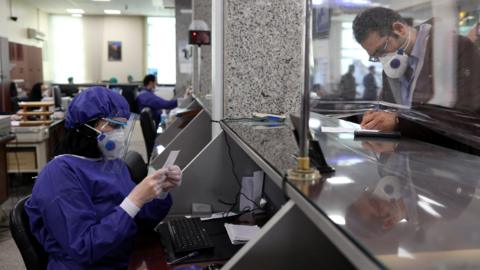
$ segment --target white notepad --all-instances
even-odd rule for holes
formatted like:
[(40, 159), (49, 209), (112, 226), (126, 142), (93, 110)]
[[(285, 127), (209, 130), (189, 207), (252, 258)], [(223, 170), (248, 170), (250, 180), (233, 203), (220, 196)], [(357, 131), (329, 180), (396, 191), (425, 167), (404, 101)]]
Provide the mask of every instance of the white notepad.
[(228, 235), (232, 244), (243, 244), (247, 242), (257, 236), (260, 231), (260, 228), (256, 225), (238, 225), (225, 223), (224, 225), (226, 229)]

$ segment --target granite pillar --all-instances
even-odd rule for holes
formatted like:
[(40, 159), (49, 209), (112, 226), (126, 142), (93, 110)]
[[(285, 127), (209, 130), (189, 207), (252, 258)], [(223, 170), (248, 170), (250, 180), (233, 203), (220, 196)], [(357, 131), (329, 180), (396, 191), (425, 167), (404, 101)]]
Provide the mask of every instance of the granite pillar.
[(176, 85), (177, 95), (183, 95), (186, 88), (192, 84), (193, 61), (190, 47), (188, 44), (188, 32), (192, 17), (191, 7), (192, 9), (192, 0), (176, 0), (175, 3), (176, 35), (176, 50), (177, 54), (176, 59)]
[(301, 99), (303, 88), (303, 51), (305, 4), (305, 0), (224, 0), (224, 87), (224, 118), (251, 117), (252, 112), (259, 112), (281, 114), (300, 113)]
[[(197, 90), (198, 88), (197, 82), (198, 70), (198, 56), (195, 49), (193, 49), (193, 69), (194, 67), (193, 76), (193, 80), (194, 88), (196, 92), (195, 94), (199, 96), (204, 96), (207, 94), (211, 93), (211, 63), (212, 59), (211, 54), (211, 45), (204, 45), (200, 47), (201, 51), (201, 73), (200, 75), (201, 89)], [(192, 0), (192, 20), (201, 20), (205, 21), (211, 31), (212, 13), (212, 0)]]

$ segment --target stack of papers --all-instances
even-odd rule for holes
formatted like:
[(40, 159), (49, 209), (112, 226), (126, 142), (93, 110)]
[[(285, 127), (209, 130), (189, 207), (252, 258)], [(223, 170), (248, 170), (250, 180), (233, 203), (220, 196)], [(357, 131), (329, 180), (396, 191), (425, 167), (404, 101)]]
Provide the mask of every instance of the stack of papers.
[(260, 228), (256, 225), (252, 226), (248, 225), (238, 225), (225, 223), (224, 225), (226, 229), (228, 235), (232, 244), (236, 245), (239, 244), (243, 244), (254, 238), (260, 232)]

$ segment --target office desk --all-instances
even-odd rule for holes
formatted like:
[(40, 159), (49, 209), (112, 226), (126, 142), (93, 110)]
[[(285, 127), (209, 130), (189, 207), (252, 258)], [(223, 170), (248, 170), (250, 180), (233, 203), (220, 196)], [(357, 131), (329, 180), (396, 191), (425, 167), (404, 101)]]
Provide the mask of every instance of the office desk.
[(25, 127), (12, 127), (12, 132), (16, 134), (16, 139), (7, 144), (8, 154), (8, 173), (14, 173), (18, 172), (27, 173), (38, 173), (53, 156), (54, 149), (58, 144), (64, 132), (63, 120), (58, 120), (47, 126)]
[(161, 245), (159, 236), (154, 233), (146, 233), (142, 234), (139, 234), (136, 240), (135, 245), (134, 251), (131, 256), (128, 269), (130, 270), (153, 269), (163, 270), (164, 269), (169, 269), (168, 265), (167, 265), (162, 245)]
[[(350, 133), (324, 134), (320, 133), (320, 126), (347, 127), (355, 124), (312, 113), (310, 125), (321, 145), (328, 163), (336, 169), (335, 173), (323, 176), (322, 181), (312, 183), (283, 181), (284, 174), (296, 164), (294, 156), (298, 150), (293, 134), (288, 126), (269, 128), (247, 122), (223, 122), (222, 127), (237, 143), (285, 192), (291, 200), (303, 213), (342, 253), (357, 269), (480, 269), (480, 195), (477, 188), (480, 181), (480, 157), (466, 154), (422, 142), (407, 139), (357, 140)], [(237, 262), (227, 265), (227, 269), (240, 269), (248, 265), (248, 259), (236, 258)]]
[[(163, 270), (170, 269), (181, 266), (187, 266), (192, 264), (180, 264), (171, 266), (166, 263), (166, 259), (163, 247), (160, 241), (160, 237), (155, 233), (140, 233), (136, 239), (134, 251), (131, 256), (129, 263), (128, 270)], [(213, 263), (225, 263), (222, 261), (211, 261), (213, 262), (194, 263), (198, 266), (205, 267)]]
[(7, 150), (6, 148), (6, 144), (14, 139), (15, 139), (15, 135), (8, 135), (6, 136), (0, 137), (0, 203), (4, 202), (8, 197), (9, 180), (7, 170), (7, 161), (6, 154)]

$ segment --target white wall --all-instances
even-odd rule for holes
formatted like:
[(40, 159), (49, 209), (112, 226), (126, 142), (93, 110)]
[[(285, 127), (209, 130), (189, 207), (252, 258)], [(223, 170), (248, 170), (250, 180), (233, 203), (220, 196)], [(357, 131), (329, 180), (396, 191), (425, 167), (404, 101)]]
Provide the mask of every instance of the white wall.
[[(145, 18), (140, 16), (85, 16), (79, 19), (82, 21), (82, 29), (85, 62), (85, 77), (83, 81), (75, 80), (76, 83), (86, 83), (98, 82), (115, 77), (122, 83), (127, 82), (127, 76), (131, 74), (136, 81), (142, 80), (145, 73)], [(108, 41), (122, 41), (122, 61), (108, 61)], [(61, 83), (65, 81), (57, 81)]]
[[(132, 75), (135, 80), (142, 80), (145, 72), (145, 59), (144, 54), (146, 46), (145, 45), (145, 17), (104, 17), (103, 26), (103, 38), (97, 48), (93, 48), (96, 50), (100, 47), (102, 52), (101, 61), (101, 73), (102, 79), (108, 80), (112, 77), (116, 77), (121, 82), (127, 82), (127, 75)], [(108, 41), (122, 41), (122, 62), (114, 62), (108, 61), (107, 45)], [(90, 30), (86, 28), (86, 32), (96, 30), (94, 29)], [(87, 56), (90, 51), (87, 50)]]
[(34, 28), (46, 34), (48, 33), (48, 15), (34, 7), (27, 4), (20, 0), (12, 1), (13, 5), (13, 15), (19, 18), (16, 22), (9, 19), (10, 15), (9, 0), (0, 0), (0, 36), (5, 37), (10, 41), (28, 45), (33, 45), (38, 47), (42, 47), (43, 43), (32, 39), (28, 39), (27, 34), (27, 28)]
[[(48, 43), (48, 14), (39, 10), (36, 8), (27, 4), (20, 0), (12, 1), (13, 5), (13, 16), (19, 17), (17, 21), (13, 21), (9, 19), (10, 15), (10, 11), (9, 0), (0, 0), (0, 36), (5, 37), (10, 41), (22, 44), (35, 46), (44, 48), (43, 51), (43, 60), (44, 80), (48, 80), (50, 78), (48, 70), (49, 58), (45, 48)], [(32, 28), (44, 33), (47, 41), (43, 42), (32, 39), (28, 39), (27, 34), (27, 28)]]

